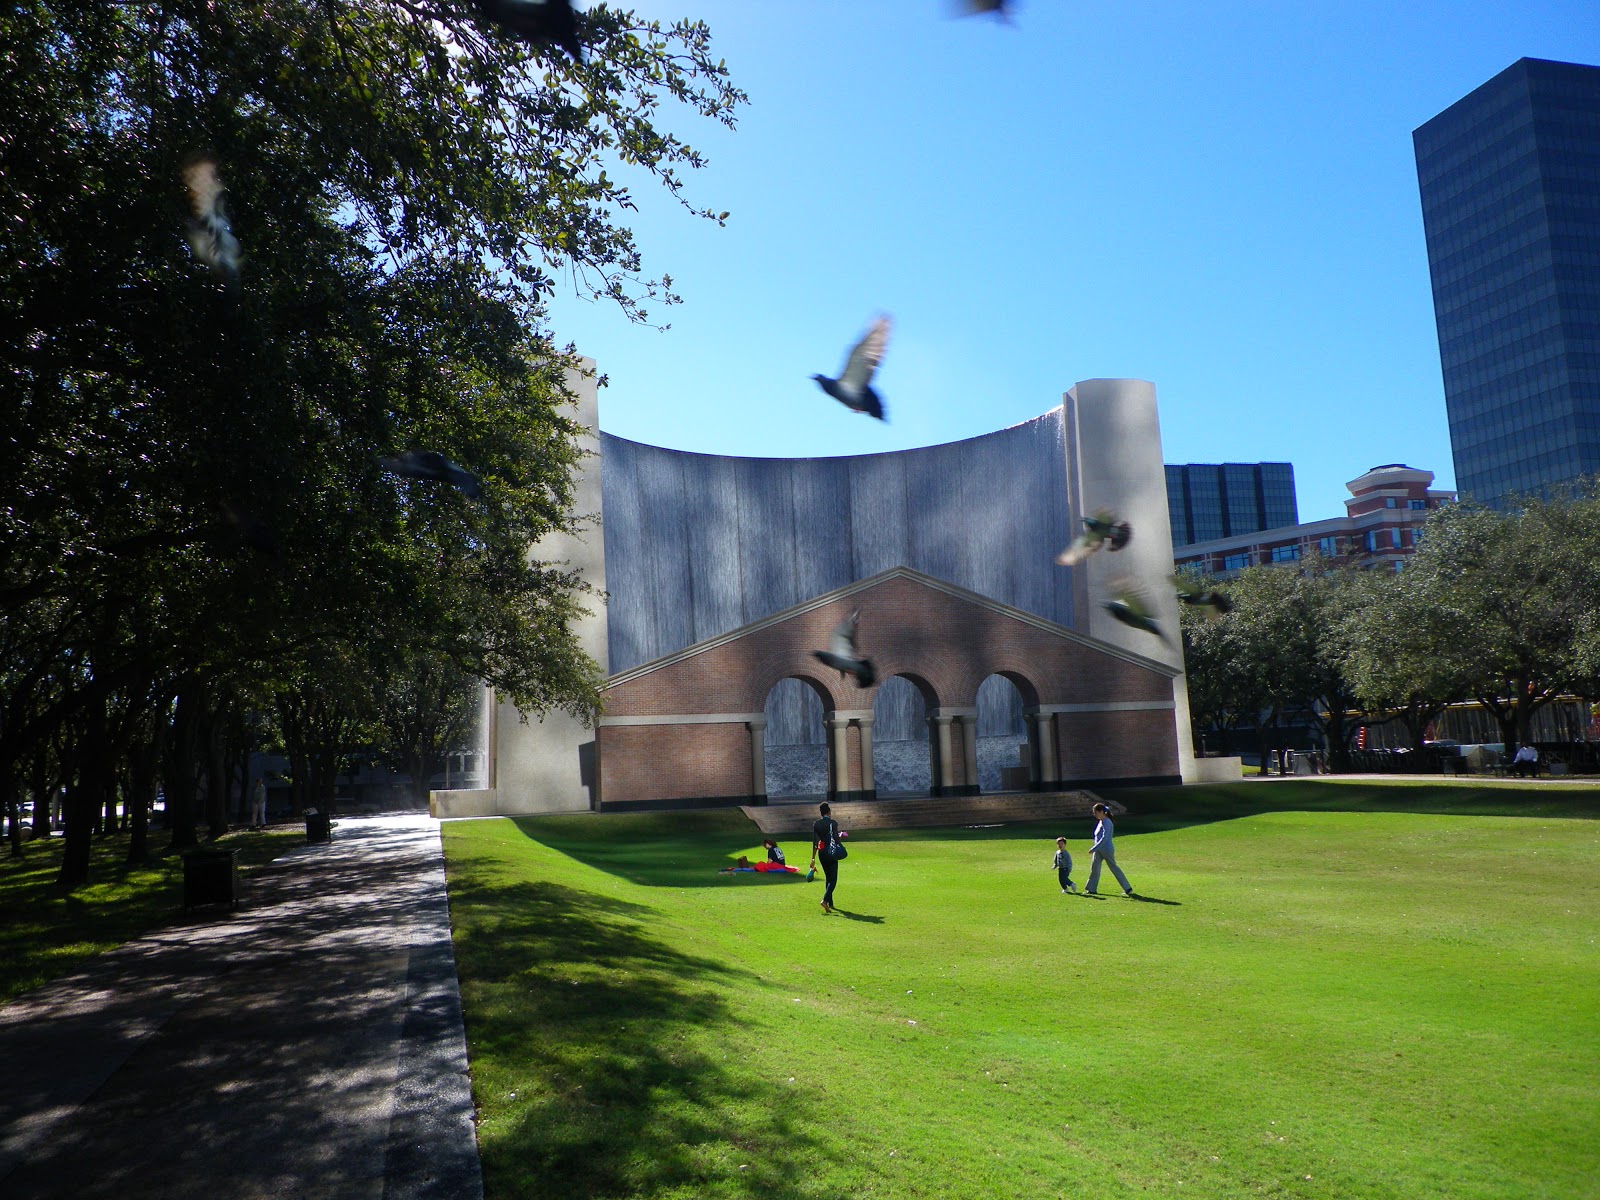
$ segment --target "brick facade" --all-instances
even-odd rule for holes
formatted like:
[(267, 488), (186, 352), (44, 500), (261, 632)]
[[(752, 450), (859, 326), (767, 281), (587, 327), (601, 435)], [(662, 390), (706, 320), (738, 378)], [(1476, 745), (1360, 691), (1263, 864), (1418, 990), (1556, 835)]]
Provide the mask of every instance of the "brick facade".
[[(614, 677), (604, 692), (605, 710), (596, 738), (599, 802), (605, 809), (659, 802), (760, 802), (765, 789), (756, 768), (765, 698), (779, 680), (797, 676), (817, 691), (827, 717), (850, 722), (844, 731), (845, 771), (832, 771), (832, 793), (846, 799), (872, 795), (862, 744), (869, 736), (874, 693), (816, 661), (812, 651), (827, 646), (832, 629), (853, 611), (860, 611), (859, 651), (873, 662), (880, 682), (901, 674), (920, 690), (931, 715), (950, 724), (946, 794), (976, 790), (976, 764), (968, 764), (965, 726), (975, 721), (978, 688), (989, 675), (1002, 674), (1016, 684), (1028, 713), (1041, 713), (1054, 753), (1033, 767), (1038, 784), (1179, 779), (1171, 668), (905, 568), (896, 568)], [(929, 733), (935, 756), (941, 736), (937, 727)]]

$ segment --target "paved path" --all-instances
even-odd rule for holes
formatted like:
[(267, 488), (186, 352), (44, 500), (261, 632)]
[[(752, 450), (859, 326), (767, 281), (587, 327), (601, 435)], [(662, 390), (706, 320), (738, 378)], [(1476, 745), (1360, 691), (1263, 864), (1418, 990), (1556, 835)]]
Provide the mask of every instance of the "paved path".
[(438, 823), (424, 816), (339, 819), (332, 844), (302, 846), (253, 874), (240, 912), (197, 915), (103, 956), (86, 969), (0, 1007), (0, 1195), (9, 1200), (159, 1197), (163, 1200), (280, 1198), (474, 1200), (482, 1196), (457, 978), (450, 936)]

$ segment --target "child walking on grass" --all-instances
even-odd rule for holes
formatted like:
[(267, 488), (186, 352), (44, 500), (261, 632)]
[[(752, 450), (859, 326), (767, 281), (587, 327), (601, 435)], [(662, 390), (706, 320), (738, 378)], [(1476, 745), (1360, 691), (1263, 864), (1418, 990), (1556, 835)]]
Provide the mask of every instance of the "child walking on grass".
[(1066, 847), (1066, 838), (1062, 836), (1056, 839), (1057, 848), (1054, 857), (1053, 866), (1057, 873), (1063, 895), (1077, 890), (1071, 878), (1072, 862), (1071, 856)]

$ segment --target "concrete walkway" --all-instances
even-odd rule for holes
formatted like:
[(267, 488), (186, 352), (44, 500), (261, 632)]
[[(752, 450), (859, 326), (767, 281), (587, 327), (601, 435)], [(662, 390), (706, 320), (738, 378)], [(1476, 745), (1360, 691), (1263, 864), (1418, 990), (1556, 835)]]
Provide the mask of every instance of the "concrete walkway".
[(227, 1198), (414, 1198), (474, 1200), (482, 1195), (458, 985), (451, 942), (438, 823), (424, 816), (339, 819), (332, 844), (301, 846), (252, 875), (239, 912), (204, 911), (99, 958), (88, 968), (0, 1007), (0, 1195), (9, 1200), (106, 1197)]

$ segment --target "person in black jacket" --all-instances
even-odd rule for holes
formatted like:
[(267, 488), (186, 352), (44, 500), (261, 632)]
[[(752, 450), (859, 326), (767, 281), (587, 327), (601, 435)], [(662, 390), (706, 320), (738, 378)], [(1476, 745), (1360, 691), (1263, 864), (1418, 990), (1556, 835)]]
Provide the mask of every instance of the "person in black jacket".
[(831, 847), (839, 844), (839, 829), (836, 821), (831, 818), (829, 804), (823, 802), (820, 806), (820, 816), (813, 826), (813, 859), (820, 860), (826, 883), (825, 891), (821, 900), (821, 908), (824, 913), (834, 912), (833, 900), (838, 874), (838, 861), (829, 851)]

